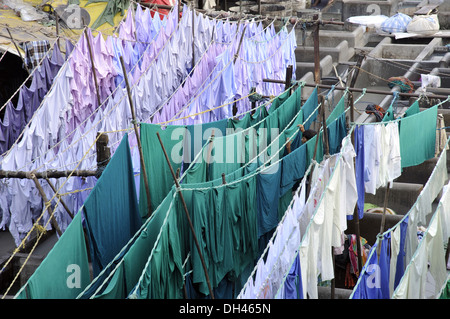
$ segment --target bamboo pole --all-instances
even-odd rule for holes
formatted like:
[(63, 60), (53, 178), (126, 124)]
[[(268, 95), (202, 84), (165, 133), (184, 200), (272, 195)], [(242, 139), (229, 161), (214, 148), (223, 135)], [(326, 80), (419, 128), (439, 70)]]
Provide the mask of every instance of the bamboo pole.
[(44, 202), (44, 205), (48, 205), (48, 208), (50, 215), (52, 225), (60, 237), (62, 234), (61, 230), (59, 227), (53, 214), (53, 210), (51, 206), (51, 203), (49, 202), (43, 189), (35, 175), (32, 172), (31, 177), (31, 178), (34, 182)]
[(179, 183), (176, 177), (168, 156), (163, 143), (160, 137), (159, 132), (156, 133), (160, 143), (168, 165), (177, 188), (177, 192), (179, 195), (182, 202), (183, 208), (188, 221), (191, 232), (193, 236), (194, 240), (203, 268), (209, 291), (212, 299), (214, 299), (214, 295), (211, 286), (205, 262), (200, 247), (190, 216), (183, 196), (182, 192), (181, 192)]
[(195, 40), (194, 42), (195, 36), (195, 14), (194, 5), (192, 8), (192, 68), (194, 68), (195, 64)]
[(46, 181), (50, 187), (56, 195), (59, 200), (71, 218), (72, 220), (74, 217), (74, 216), (65, 202), (61, 197), (57, 190), (53, 184), (50, 180), (49, 178), (45, 178)]
[[(207, 169), (207, 176), (210, 176), (210, 166), (211, 156), (215, 134), (214, 130), (212, 130), (212, 132), (209, 145), (208, 146), (207, 161), (206, 159)], [(209, 181), (209, 178), (208, 179)]]
[(320, 77), (321, 79), (320, 72), (320, 49), (319, 44), (320, 46), (319, 37), (320, 21), (318, 20), (318, 16), (316, 13), (313, 18), (315, 22), (314, 23), (313, 35), (314, 43), (314, 76), (315, 82), (316, 84), (320, 84)]
[[(99, 106), (101, 105), (101, 101), (100, 97), (99, 90), (98, 82), (94, 62), (92, 50), (89, 38), (87, 33), (87, 29), (86, 27), (84, 34), (85, 32), (85, 36), (87, 43), (91, 64), (92, 73), (93, 73), (94, 82), (96, 89), (96, 93), (98, 105)], [(83, 20), (83, 25), (84, 23), (84, 18)]]
[(148, 214), (147, 217), (150, 217), (152, 213), (151, 204), (150, 192), (148, 180), (143, 153), (139, 131), (137, 125), (134, 109), (131, 93), (124, 62), (122, 56), (120, 56), (120, 60), (122, 67), (124, 77), (128, 94), (129, 102), (132, 116), (132, 120), (137, 141), (139, 151), (141, 167), (141, 173), (143, 174), (144, 182), (147, 198), (147, 210)]
[[(356, 204), (353, 215), (353, 219), (355, 224), (356, 234), (357, 249), (358, 265), (358, 274), (361, 272), (362, 268), (362, 250), (360, 238), (360, 221), (358, 211), (358, 204)], [(354, 122), (354, 106), (353, 93), (349, 92), (349, 101), (351, 110), (350, 113), (350, 120), (353, 124)], [(356, 146), (354, 140), (354, 132), (352, 132), (352, 140), (354, 145)]]
[(39, 172), (13, 171), (0, 170), (0, 179), (5, 178), (32, 179), (31, 174), (34, 174), (38, 179), (47, 178), (60, 178), (72, 176), (87, 177), (92, 176), (96, 176), (97, 171), (84, 170), (80, 170), (70, 171), (71, 170), (63, 171), (50, 170)]
[(23, 57), (19, 49), (19, 48), (16, 43), (9, 29), (10, 28), (6, 28), (7, 31), (10, 37), (10, 38), (14, 45), (17, 51), (19, 56), (21, 59), (28, 74), (30, 74), (30, 70), (29, 70), (24, 58)]
[[(292, 79), (293, 73), (293, 66), (289, 64), (286, 70), (285, 85), (285, 91), (288, 90), (291, 86)], [(291, 92), (289, 92), (289, 95), (291, 95)]]

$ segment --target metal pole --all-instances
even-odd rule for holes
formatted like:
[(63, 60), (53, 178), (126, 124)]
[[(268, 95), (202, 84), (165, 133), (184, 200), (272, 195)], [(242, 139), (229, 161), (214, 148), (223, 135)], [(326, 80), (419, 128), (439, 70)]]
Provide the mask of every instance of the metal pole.
[(137, 126), (133, 103), (132, 100), (131, 93), (129, 85), (126, 70), (122, 55), (120, 58), (124, 77), (127, 89), (130, 106), (131, 111), (132, 115), (132, 121), (133, 123), (139, 150), (141, 167), (141, 173), (143, 174), (145, 187), (147, 196), (147, 205), (148, 217), (150, 217), (152, 212), (151, 206), (151, 202), (148, 178), (146, 171), (145, 163), (143, 154), (142, 149), (141, 141), (138, 128)]
[(195, 244), (199, 254), (204, 271), (209, 290), (212, 299), (214, 299), (214, 295), (211, 286), (206, 266), (200, 247), (190, 216), (183, 196), (182, 192), (181, 192), (179, 183), (176, 177), (171, 164), (164, 146), (159, 134), (157, 131), (157, 136), (161, 145), (163, 151), (168, 165), (177, 188), (177, 193), (179, 194), (186, 216), (188, 220), (189, 226), (193, 236)]

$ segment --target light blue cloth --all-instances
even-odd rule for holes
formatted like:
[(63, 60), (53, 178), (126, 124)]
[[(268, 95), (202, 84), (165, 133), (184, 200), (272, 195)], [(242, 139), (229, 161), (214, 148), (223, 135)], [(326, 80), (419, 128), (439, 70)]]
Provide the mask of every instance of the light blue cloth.
[(392, 33), (403, 32), (407, 32), (407, 27), (410, 22), (412, 18), (405, 14), (401, 13), (398, 13), (393, 16), (383, 21), (381, 25), (381, 30), (385, 32)]

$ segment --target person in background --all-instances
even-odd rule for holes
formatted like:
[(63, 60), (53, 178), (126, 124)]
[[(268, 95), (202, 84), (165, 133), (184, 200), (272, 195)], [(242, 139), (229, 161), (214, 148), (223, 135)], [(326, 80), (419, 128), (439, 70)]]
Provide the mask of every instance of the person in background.
[[(306, 130), (302, 124), (298, 124), (300, 125), (297, 125), (302, 133), (302, 137), (301, 140), (302, 144), (306, 143), (309, 140), (314, 137), (317, 133), (316, 131), (310, 129)], [(291, 141), (289, 141), (286, 145), (286, 150), (288, 155), (291, 151)]]

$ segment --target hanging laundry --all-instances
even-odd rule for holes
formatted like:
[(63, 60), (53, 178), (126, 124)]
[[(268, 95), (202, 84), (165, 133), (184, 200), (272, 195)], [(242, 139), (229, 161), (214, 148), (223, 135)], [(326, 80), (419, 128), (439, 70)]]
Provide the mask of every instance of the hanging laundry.
[[(355, 162), (355, 175), (357, 186), (358, 199), (357, 204), (357, 208), (358, 218), (362, 219), (364, 214), (365, 192), (365, 183), (364, 179), (365, 165), (365, 160), (364, 129), (365, 129), (364, 125), (360, 125), (355, 127), (355, 133), (354, 131), (355, 141), (354, 140), (356, 153)], [(347, 219), (353, 219), (353, 215), (349, 215)]]
[[(164, 147), (168, 155), (173, 170), (175, 173), (179, 167), (181, 169), (183, 138), (185, 130), (185, 126), (167, 126), (163, 129), (160, 125), (141, 123), (141, 141), (148, 181), (150, 188), (150, 195), (151, 211), (155, 210), (169, 192), (174, 184), (173, 178), (171, 174), (169, 165), (166, 160), (162, 147), (155, 133), (159, 133)], [(141, 175), (139, 208), (142, 218), (148, 215), (147, 205), (148, 201), (142, 173)]]
[(50, 44), (48, 40), (42, 40), (38, 41), (31, 41), (23, 43), (23, 48), (25, 52), (24, 60), (26, 65), (31, 72), (39, 65), (41, 61), (47, 54), (50, 49)]
[(141, 222), (139, 213), (130, 152), (129, 149), (128, 136), (127, 134), (123, 137), (122, 141), (83, 206), (82, 211), (85, 217), (87, 234), (89, 241), (91, 258), (93, 265), (94, 276), (97, 276), (100, 272), (114, 257), (141, 226)]
[(297, 255), (291, 269), (288, 274), (284, 283), (284, 294), (283, 299), (303, 299), (302, 281), (301, 274), (301, 265), (299, 259), (299, 255)]
[(77, 213), (72, 222), (52, 249), (27, 282), (16, 295), (16, 298), (23, 299), (73, 299), (88, 285), (90, 280), (88, 258), (82, 223), (81, 214)]
[[(407, 167), (420, 164), (426, 160), (434, 157), (435, 153), (436, 130), (437, 112), (437, 105), (424, 111), (407, 117), (401, 120), (400, 135), (400, 142), (401, 164), (402, 167)], [(417, 130), (418, 126), (422, 129)]]

